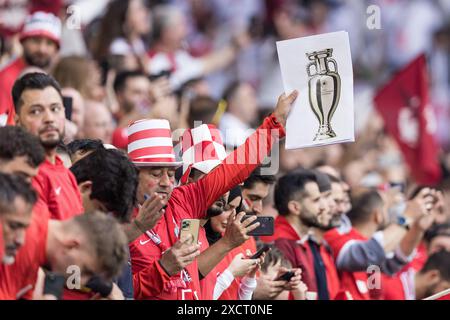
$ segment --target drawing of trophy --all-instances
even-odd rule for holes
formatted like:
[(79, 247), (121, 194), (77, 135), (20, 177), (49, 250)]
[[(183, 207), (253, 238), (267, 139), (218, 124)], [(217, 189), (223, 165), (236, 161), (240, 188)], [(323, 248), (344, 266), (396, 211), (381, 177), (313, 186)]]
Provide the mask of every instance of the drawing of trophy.
[[(319, 122), (319, 128), (315, 136), (314, 141), (318, 141), (336, 137), (336, 135), (331, 126), (331, 120), (339, 103), (341, 87), (341, 82), (336, 61), (331, 58), (333, 49), (324, 49), (326, 50), (316, 51), (310, 53), (306, 53), (308, 59), (313, 61), (306, 66), (306, 70), (309, 77), (308, 85), (309, 89), (309, 100), (311, 108)], [(330, 65), (333, 65), (333, 70), (330, 69)], [(310, 72), (313, 67), (314, 73)]]

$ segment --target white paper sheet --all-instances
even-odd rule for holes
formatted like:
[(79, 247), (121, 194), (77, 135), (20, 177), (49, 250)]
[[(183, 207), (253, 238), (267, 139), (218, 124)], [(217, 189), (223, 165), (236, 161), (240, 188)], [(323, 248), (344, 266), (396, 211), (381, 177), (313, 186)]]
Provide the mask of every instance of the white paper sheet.
[[(286, 131), (286, 149), (295, 149), (307, 147), (354, 141), (353, 74), (348, 32), (342, 31), (276, 42), (285, 93), (288, 94), (295, 89), (299, 90), (299, 95), (294, 104), (287, 120)], [(337, 104), (330, 121), (331, 128), (326, 126), (329, 111)], [(311, 59), (306, 55), (315, 52), (325, 52), (316, 56), (311, 55)], [(318, 118), (324, 119), (322, 128), (319, 133), (320, 122)], [(316, 106), (317, 117), (312, 109), (312, 105)], [(307, 68), (309, 67), (311, 77), (308, 75)], [(314, 75), (320, 72), (320, 77)], [(337, 72), (335, 72), (335, 65), (337, 65)]]

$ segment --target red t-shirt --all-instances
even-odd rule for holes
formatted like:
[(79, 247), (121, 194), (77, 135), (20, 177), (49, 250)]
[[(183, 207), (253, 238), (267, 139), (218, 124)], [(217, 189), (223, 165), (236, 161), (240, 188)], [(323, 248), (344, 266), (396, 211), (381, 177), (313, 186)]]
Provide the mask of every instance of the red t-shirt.
[(10, 125), (14, 125), (14, 121), (15, 111), (11, 93), (14, 83), (20, 74), (26, 66), (26, 64), (22, 58), (16, 58), (0, 70), (0, 127), (3, 123), (2, 118), (6, 116), (7, 120), (6, 124)]
[(271, 236), (262, 236), (261, 235), (260, 240), (267, 243), (275, 241), (277, 239), (283, 238), (284, 239), (294, 240), (298, 240), (300, 239), (298, 234), (297, 233), (284, 216), (279, 215), (275, 218), (274, 227), (274, 234)]
[(40, 209), (44, 206), (48, 207), (51, 219), (60, 220), (64, 220), (69, 219), (84, 212), (80, 193), (77, 184), (76, 179), (70, 170), (64, 167), (62, 160), (57, 155), (55, 165), (46, 159), (41, 165), (37, 176), (33, 179), (32, 184), (38, 195), (38, 200), (33, 211), (37, 213), (43, 211)]
[[(224, 162), (203, 178), (194, 183), (175, 188), (167, 205), (166, 212), (153, 229), (154, 234), (159, 236), (161, 242), (158, 246), (146, 233), (142, 235), (130, 244), (130, 250), (132, 265), (134, 292), (136, 299), (157, 299), (170, 300), (201, 299), (201, 294), (198, 272), (197, 260), (185, 268), (192, 280), (187, 284), (181, 280), (181, 273), (171, 277), (164, 271), (159, 263), (163, 251), (171, 247), (178, 239), (176, 232), (184, 218), (203, 219), (208, 207), (213, 204), (216, 199), (238, 184), (244, 181), (263, 160), (275, 141), (274, 133), (283, 138), (285, 131), (272, 115), (265, 119), (263, 123), (254, 134), (247, 139), (245, 143), (239, 147), (224, 160)], [(254, 157), (258, 150), (260, 151), (258, 157)], [(271, 129), (279, 129), (273, 133)]]
[[(240, 246), (230, 251), (220, 263), (216, 266), (217, 277), (227, 269), (231, 263), (235, 256), (241, 253), (246, 257), (248, 249), (252, 254), (256, 252), (256, 243), (253, 237), (249, 237), (251, 238)], [(239, 300), (239, 289), (241, 282), (242, 278), (235, 278), (231, 284), (227, 289), (223, 291), (222, 295), (219, 298), (219, 300)]]
[(37, 279), (39, 267), (46, 265), (46, 246), (48, 231), (48, 215), (42, 213), (38, 215), (33, 213), (32, 222), (26, 233), (25, 244), (21, 247), (16, 256), (14, 264), (6, 266), (0, 264), (0, 300), (12, 300), (20, 298), (25, 298), (30, 299)]
[(4, 243), (3, 234), (2, 225), (0, 222), (0, 263), (2, 262), (4, 254)]
[[(376, 298), (379, 298), (379, 290), (369, 290), (368, 285), (368, 274), (365, 272), (349, 272), (345, 271), (340, 273), (341, 277), (341, 290), (349, 292), (354, 300), (368, 300)], [(337, 229), (330, 230), (325, 235), (325, 239), (331, 247), (334, 257), (338, 256), (340, 251), (349, 240), (360, 240), (365, 241), (368, 239), (360, 234), (356, 229), (352, 228), (347, 234), (340, 234)]]
[[(217, 279), (217, 275), (216, 266), (202, 279), (200, 280), (201, 294), (201, 300), (213, 300), (213, 295), (215, 286)], [(205, 228), (200, 227), (199, 232), (199, 242), (201, 242), (201, 246), (200, 251), (203, 252), (210, 247), (209, 246)]]

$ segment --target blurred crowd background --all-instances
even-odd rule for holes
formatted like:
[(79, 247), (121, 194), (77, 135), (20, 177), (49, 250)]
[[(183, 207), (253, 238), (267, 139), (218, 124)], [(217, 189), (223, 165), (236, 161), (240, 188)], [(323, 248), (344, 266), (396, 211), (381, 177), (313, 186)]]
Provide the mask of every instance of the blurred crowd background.
[[(354, 73), (356, 143), (287, 151), (280, 146), (280, 172), (286, 172), (300, 167), (307, 168), (330, 165), (338, 169), (350, 186), (372, 186), (387, 183), (410, 183), (410, 170), (394, 140), (385, 131), (382, 118), (376, 113), (372, 100), (378, 88), (387, 82), (392, 75), (422, 52), (427, 56), (430, 84), (431, 104), (435, 121), (431, 121), (435, 138), (439, 145), (439, 160), (443, 170), (443, 181), (449, 176), (450, 158), (450, 2), (445, 0), (177, 0), (170, 1), (142, 0), (1, 0), (0, 5), (0, 68), (24, 53), (19, 39), (22, 26), (30, 12), (45, 11), (58, 15), (62, 22), (62, 34), (58, 45), (51, 41), (40, 45), (33, 54), (42, 62), (41, 68), (53, 75), (63, 88), (63, 94), (72, 100), (72, 116), (66, 127), (66, 143), (76, 138), (93, 138), (125, 149), (127, 144), (126, 126), (132, 121), (142, 118), (164, 118), (170, 121), (172, 129), (193, 127), (196, 121), (216, 124), (222, 132), (228, 131), (224, 141), (229, 148), (240, 145), (262, 118), (272, 110), (283, 88), (276, 50), (276, 41), (341, 30), (349, 31)], [(368, 20), (373, 19), (374, 12), (367, 9), (374, 4), (380, 9), (380, 29), (368, 28)], [(266, 205), (267, 215), (273, 210), (271, 205)]]

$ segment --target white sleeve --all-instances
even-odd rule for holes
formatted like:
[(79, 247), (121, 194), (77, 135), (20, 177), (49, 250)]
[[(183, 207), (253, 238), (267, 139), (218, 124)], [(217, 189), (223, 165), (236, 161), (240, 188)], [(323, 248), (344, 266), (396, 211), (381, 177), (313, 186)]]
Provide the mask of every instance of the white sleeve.
[(253, 293), (256, 288), (257, 284), (256, 278), (254, 277), (247, 277), (247, 276), (243, 278), (239, 287), (239, 293), (238, 291), (239, 299), (240, 300), (251, 300), (252, 298)]
[(230, 286), (234, 279), (234, 277), (232, 273), (227, 269), (217, 278), (217, 280), (214, 288), (213, 299), (214, 300), (218, 300), (224, 291)]

